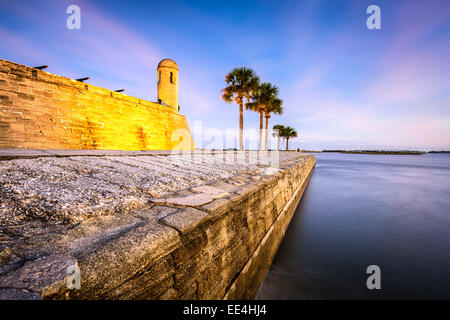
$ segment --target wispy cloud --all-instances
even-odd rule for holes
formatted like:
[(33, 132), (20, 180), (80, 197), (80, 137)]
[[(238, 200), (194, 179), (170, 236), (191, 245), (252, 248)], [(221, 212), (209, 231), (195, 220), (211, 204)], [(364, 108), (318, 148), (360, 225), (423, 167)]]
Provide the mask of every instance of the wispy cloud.
[[(288, 119), (299, 128), (303, 135), (299, 142), (315, 142), (344, 143), (359, 140), (366, 141), (367, 145), (381, 145), (389, 143), (398, 147), (435, 148), (450, 148), (450, 93), (450, 62), (446, 58), (450, 53), (450, 44), (448, 40), (450, 21), (449, 10), (443, 10), (442, 6), (449, 6), (443, 2), (441, 7), (434, 2), (430, 11), (446, 11), (431, 15), (428, 4), (411, 3), (407, 2), (393, 8), (398, 21), (390, 21), (392, 29), (381, 31), (390, 33), (383, 42), (383, 50), (379, 51), (375, 48), (373, 55), (366, 51), (367, 64), (363, 67), (361, 79), (356, 81), (340, 65), (346, 65), (347, 60), (353, 58), (349, 50), (360, 44), (369, 41), (364, 38), (355, 38), (353, 28), (344, 28), (345, 32), (336, 32), (330, 41), (342, 41), (341, 46), (333, 45), (333, 53), (325, 50), (314, 51), (313, 64), (308, 67), (306, 72), (299, 72), (296, 81), (290, 86), (286, 100), (297, 108), (288, 111)], [(335, 86), (330, 85), (330, 80), (339, 77), (342, 83)], [(344, 85), (348, 79), (357, 86)], [(352, 38), (353, 43), (347, 41)]]
[[(161, 58), (172, 57), (180, 64), (180, 105), (191, 126), (195, 120), (202, 120), (207, 126), (221, 129), (237, 127), (237, 106), (225, 104), (220, 98), (224, 75), (234, 67), (245, 65), (254, 68), (264, 81), (270, 81), (278, 86), (285, 106), (285, 114), (271, 118), (270, 125), (279, 123), (295, 127), (301, 136), (293, 140), (292, 147), (330, 148), (337, 146), (350, 148), (379, 145), (418, 148), (450, 148), (450, 41), (450, 3), (446, 1), (380, 1), (382, 12), (382, 31), (370, 31), (365, 28), (365, 10), (363, 2), (305, 1), (288, 1), (278, 5), (229, 3), (208, 5), (175, 1), (170, 3), (139, 3), (140, 10), (118, 10), (123, 6), (138, 5), (124, 1), (115, 6), (104, 1), (50, 1), (7, 2), (10, 14), (0, 24), (0, 50), (2, 57), (26, 64), (48, 64), (50, 72), (70, 77), (90, 76), (93, 84), (113, 89), (124, 88), (128, 94), (151, 100), (156, 99), (156, 66)], [(66, 7), (74, 2), (82, 8), (82, 30), (73, 31), (65, 29)], [(256, 114), (245, 112), (244, 128), (258, 128), (258, 118)], [(174, 12), (172, 19), (159, 19), (147, 13), (170, 8)]]

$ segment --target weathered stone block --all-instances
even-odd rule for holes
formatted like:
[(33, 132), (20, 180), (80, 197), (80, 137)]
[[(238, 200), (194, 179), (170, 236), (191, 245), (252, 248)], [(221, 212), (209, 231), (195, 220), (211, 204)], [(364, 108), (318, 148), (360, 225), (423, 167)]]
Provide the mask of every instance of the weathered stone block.
[(202, 223), (204, 223), (209, 214), (207, 212), (199, 210), (192, 208), (185, 208), (173, 214), (164, 217), (161, 221), (165, 224), (175, 229), (183, 235), (193, 231), (196, 228)]

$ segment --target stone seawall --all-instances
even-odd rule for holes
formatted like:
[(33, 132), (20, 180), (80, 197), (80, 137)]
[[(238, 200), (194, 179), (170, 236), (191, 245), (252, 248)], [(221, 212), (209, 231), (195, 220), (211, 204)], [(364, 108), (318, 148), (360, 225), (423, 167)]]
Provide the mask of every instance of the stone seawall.
[[(192, 182), (192, 186), (150, 198), (150, 204), (144, 202), (120, 213), (81, 215), (78, 207), (79, 220), (61, 223), (57, 215), (45, 223), (35, 219), (33, 223), (12, 221), (0, 236), (10, 237), (10, 242), (4, 240), (0, 255), (0, 298), (89, 299), (253, 299), (270, 265), (309, 179), (315, 164), (315, 157), (292, 152), (281, 161), (279, 171), (269, 167), (251, 165), (228, 175), (223, 171), (221, 178), (201, 184)], [(68, 268), (72, 271), (79, 267), (80, 275), (80, 287), (70, 289)], [(127, 157), (127, 161), (111, 157), (107, 160), (131, 164), (145, 157)], [(14, 227), (21, 223), (28, 238), (19, 234), (14, 238)], [(41, 161), (50, 161), (62, 168), (65, 163), (43, 157)], [(212, 170), (217, 165), (209, 164), (196, 170)], [(7, 216), (13, 210), (3, 207), (0, 213)], [(16, 161), (39, 161), (34, 159), (17, 159)], [(229, 173), (232, 168), (223, 166)]]
[(4, 60), (0, 59), (0, 148), (44, 149), (92, 149), (115, 150), (193, 150), (194, 146), (186, 119), (175, 108), (133, 97), (120, 93)]

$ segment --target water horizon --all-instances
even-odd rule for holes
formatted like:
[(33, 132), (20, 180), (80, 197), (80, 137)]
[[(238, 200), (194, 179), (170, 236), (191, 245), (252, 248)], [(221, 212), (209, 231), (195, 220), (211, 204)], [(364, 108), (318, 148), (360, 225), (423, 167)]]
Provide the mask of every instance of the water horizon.
[[(317, 163), (308, 186), (298, 206), (268, 273), (257, 295), (257, 299), (450, 299), (450, 218), (450, 154), (404, 155), (379, 155), (316, 153)], [(381, 270), (381, 290), (369, 290), (365, 284), (369, 275), (365, 272), (369, 265), (378, 265)]]

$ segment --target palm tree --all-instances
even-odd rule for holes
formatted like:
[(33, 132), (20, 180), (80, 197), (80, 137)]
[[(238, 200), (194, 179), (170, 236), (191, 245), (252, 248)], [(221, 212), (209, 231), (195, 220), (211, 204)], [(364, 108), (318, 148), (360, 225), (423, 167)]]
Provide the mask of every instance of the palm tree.
[(266, 122), (265, 123), (265, 149), (267, 152), (268, 148), (268, 123), (270, 116), (271, 118), (271, 113), (280, 114), (284, 113), (283, 112), (282, 103), (283, 103), (281, 99), (280, 99), (275, 96), (271, 100), (267, 102), (265, 107), (264, 110)]
[(253, 90), (250, 96), (250, 101), (246, 104), (246, 108), (259, 113), (260, 115), (260, 121), (259, 142), (259, 150), (263, 149), (262, 139), (263, 127), (263, 117), (265, 108), (268, 103), (275, 98), (278, 93), (278, 88), (267, 82), (261, 83), (258, 87)]
[(259, 83), (259, 79), (255, 72), (251, 69), (243, 67), (233, 69), (233, 70), (225, 76), (225, 82), (229, 85), (222, 90), (223, 94), (222, 97), (225, 102), (230, 103), (234, 100), (239, 106), (239, 147), (241, 151), (244, 149), (243, 142), (243, 115), (244, 97), (248, 101), (250, 97), (251, 92), (257, 87)]
[(280, 149), (280, 139), (283, 135), (283, 129), (286, 128), (282, 125), (274, 125), (273, 128), (274, 131), (272, 135), (278, 138), (277, 148), (278, 152)]
[(298, 135), (296, 131), (292, 128), (288, 126), (289, 127), (285, 127), (283, 131), (283, 136), (286, 140), (286, 151), (288, 151), (289, 145), (288, 147), (289, 139), (293, 137), (297, 137)]

